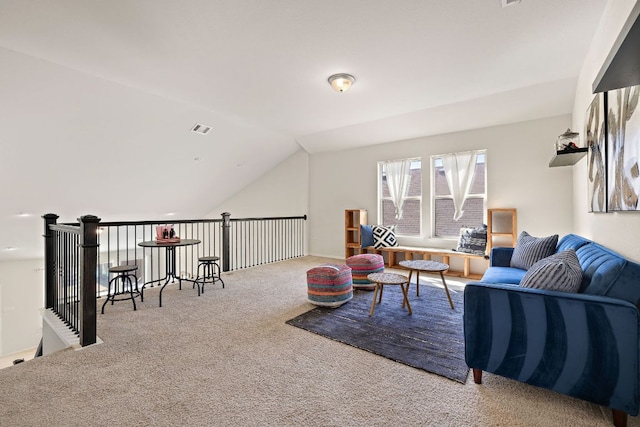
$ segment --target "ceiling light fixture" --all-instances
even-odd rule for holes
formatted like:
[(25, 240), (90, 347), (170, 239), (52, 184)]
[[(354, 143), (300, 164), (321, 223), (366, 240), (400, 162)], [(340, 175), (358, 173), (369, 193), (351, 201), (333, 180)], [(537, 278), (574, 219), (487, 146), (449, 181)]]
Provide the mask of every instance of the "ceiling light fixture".
[(340, 74), (335, 74), (329, 77), (328, 81), (334, 90), (338, 92), (344, 92), (348, 90), (352, 85), (355, 81), (354, 76), (344, 73), (338, 73)]

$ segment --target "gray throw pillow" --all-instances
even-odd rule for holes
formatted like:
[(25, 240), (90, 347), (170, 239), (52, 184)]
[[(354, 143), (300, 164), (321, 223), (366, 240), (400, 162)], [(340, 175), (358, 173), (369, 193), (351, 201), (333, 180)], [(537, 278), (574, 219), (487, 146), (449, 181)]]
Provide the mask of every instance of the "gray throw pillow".
[(530, 288), (541, 289), (577, 293), (582, 283), (582, 269), (574, 249), (570, 249), (565, 251), (552, 255), (537, 262), (529, 269), (521, 281), (520, 286)]
[(524, 230), (519, 237), (510, 262), (511, 267), (527, 270), (538, 261), (555, 253), (558, 240), (558, 234), (541, 238), (532, 237)]

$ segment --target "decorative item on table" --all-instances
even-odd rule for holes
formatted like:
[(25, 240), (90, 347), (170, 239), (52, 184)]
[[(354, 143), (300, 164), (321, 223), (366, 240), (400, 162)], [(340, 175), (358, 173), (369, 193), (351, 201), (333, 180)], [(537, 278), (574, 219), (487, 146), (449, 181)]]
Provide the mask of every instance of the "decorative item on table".
[(174, 230), (174, 224), (168, 225), (156, 226), (156, 241), (159, 243), (175, 243), (180, 242), (180, 238), (176, 234)]
[(575, 150), (579, 149), (579, 132), (572, 132), (568, 127), (567, 131), (560, 135), (557, 140), (555, 146), (556, 151), (568, 151)]

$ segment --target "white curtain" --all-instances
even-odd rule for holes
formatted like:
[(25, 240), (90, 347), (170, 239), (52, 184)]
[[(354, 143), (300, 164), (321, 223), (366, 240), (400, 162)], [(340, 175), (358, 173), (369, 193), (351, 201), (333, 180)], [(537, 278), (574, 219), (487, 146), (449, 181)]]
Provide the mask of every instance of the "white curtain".
[(394, 161), (388, 161), (384, 163), (387, 183), (391, 198), (395, 207), (395, 219), (401, 219), (403, 214), (402, 207), (403, 207), (403, 203), (407, 195), (411, 176), (410, 175), (410, 170), (411, 160), (398, 160)]
[(463, 213), (462, 207), (469, 193), (475, 170), (476, 162), (478, 154), (474, 150), (473, 152), (457, 153), (444, 156), (441, 158), (445, 172), (446, 180), (453, 199), (455, 210), (453, 219), (457, 221), (462, 217)]

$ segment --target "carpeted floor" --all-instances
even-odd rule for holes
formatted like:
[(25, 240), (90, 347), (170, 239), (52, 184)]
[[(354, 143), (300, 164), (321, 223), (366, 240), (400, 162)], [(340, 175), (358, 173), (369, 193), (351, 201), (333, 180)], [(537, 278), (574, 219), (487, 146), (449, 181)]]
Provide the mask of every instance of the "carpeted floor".
[[(306, 270), (329, 260), (315, 257), (306, 257), (231, 273), (224, 275), (226, 288), (211, 287), (200, 297), (187, 285), (180, 292), (175, 284), (168, 286), (163, 295), (163, 308), (158, 308), (157, 289), (145, 291), (145, 300), (135, 313), (128, 302), (115, 303), (98, 316), (98, 334), (105, 343), (76, 351), (63, 351), (0, 370), (0, 426), (416, 426), (611, 426), (611, 413), (598, 406), (486, 373), (482, 385), (458, 383), (288, 325), (286, 321), (311, 309), (312, 305), (306, 301)], [(638, 417), (630, 417), (629, 427), (640, 426)], [(447, 281), (453, 289), (456, 281)]]
[(455, 308), (451, 310), (442, 287), (421, 285), (420, 296), (416, 297), (414, 284), (409, 294), (413, 313), (409, 316), (406, 308), (401, 308), (402, 292), (399, 286), (385, 286), (381, 303), (376, 305), (374, 316), (369, 316), (373, 292), (369, 291), (355, 290), (353, 299), (337, 308), (317, 307), (286, 322), (289, 324), (413, 367), (437, 374), (462, 383), (466, 381), (469, 370), (464, 360), (464, 339), (462, 323), (463, 303), (463, 296), (461, 291), (451, 293)]

